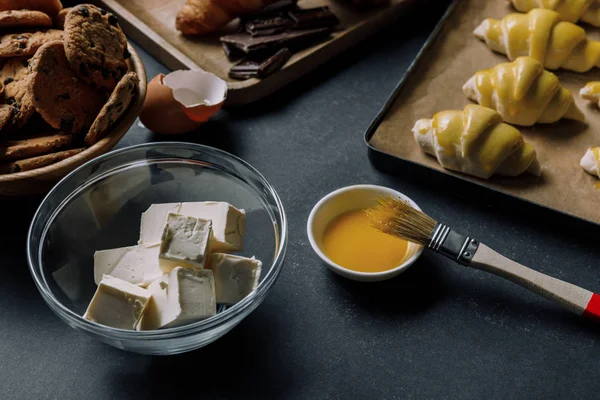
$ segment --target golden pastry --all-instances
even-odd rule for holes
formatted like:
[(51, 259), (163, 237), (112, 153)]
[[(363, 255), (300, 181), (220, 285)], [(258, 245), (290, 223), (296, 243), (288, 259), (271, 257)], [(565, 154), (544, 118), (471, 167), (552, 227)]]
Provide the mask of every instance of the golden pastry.
[(543, 63), (546, 69), (553, 70), (560, 68), (577, 72), (585, 72), (596, 66), (600, 66), (600, 42), (587, 39), (585, 31), (582, 27), (570, 22), (560, 21), (560, 15), (555, 11), (547, 9), (534, 9), (525, 14), (519, 13), (510, 13), (500, 20), (489, 18), (484, 20), (474, 31), (474, 35), (485, 42), (488, 47), (494, 51), (506, 55), (511, 61), (521, 56), (530, 56)]
[(545, 70), (540, 62), (531, 57), (518, 57), (515, 61), (498, 64), (492, 68), (476, 72), (463, 86), (463, 92), (471, 100), (475, 101), (481, 105), (496, 110), (507, 123), (524, 126), (531, 126), (537, 123), (553, 123), (563, 118), (584, 121), (585, 117), (574, 101), (571, 92), (567, 89), (562, 87), (557, 76), (551, 72)]
[(489, 178), (494, 174), (506, 176), (517, 176), (527, 172), (537, 176), (541, 175), (541, 167), (537, 158), (536, 152), (532, 145), (526, 143), (518, 129), (503, 122), (501, 115), (492, 109), (469, 103), (463, 110), (449, 110), (436, 113), (432, 119), (421, 119), (416, 122), (412, 130), (417, 143), (425, 153), (435, 156), (442, 167), (485, 179)]
[(600, 27), (600, 2), (597, 0), (511, 0), (513, 7), (520, 12), (527, 12), (537, 8), (551, 9), (559, 13), (561, 20), (576, 23), (580, 20), (595, 26)]
[(586, 84), (579, 92), (580, 97), (596, 104), (600, 107), (600, 81), (591, 81)]
[(587, 148), (588, 149), (582, 158), (580, 162), (580, 166), (587, 172), (592, 175), (600, 178), (600, 147)]
[(259, 10), (277, 0), (187, 0), (185, 4), (176, 16), (176, 29), (180, 31), (185, 35), (201, 35), (216, 31), (240, 15)]

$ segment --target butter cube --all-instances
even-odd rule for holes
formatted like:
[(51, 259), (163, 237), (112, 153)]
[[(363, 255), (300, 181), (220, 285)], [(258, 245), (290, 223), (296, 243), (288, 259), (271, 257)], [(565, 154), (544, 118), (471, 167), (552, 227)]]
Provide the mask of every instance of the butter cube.
[(152, 330), (157, 329), (173, 321), (177, 318), (177, 313), (178, 309), (174, 307), (170, 309), (168, 301), (168, 289), (169, 275), (163, 275), (148, 285), (147, 289), (152, 295), (151, 299), (136, 329), (139, 330)]
[(245, 211), (236, 208), (226, 202), (205, 201), (207, 202), (182, 202), (179, 213), (185, 215), (212, 221), (213, 240), (211, 245), (212, 251), (238, 251), (243, 249), (243, 241), (245, 233)]
[(158, 259), (160, 248), (159, 244), (149, 246), (141, 245), (96, 251), (94, 255), (94, 275), (95, 283), (98, 284), (106, 274), (140, 286), (144, 287), (165, 273), (160, 269)]
[(139, 330), (149, 330), (172, 327), (194, 322), (207, 318), (216, 314), (216, 306), (214, 280), (212, 270), (197, 270), (180, 267), (175, 267), (169, 274), (162, 277), (153, 282), (147, 288), (152, 294), (152, 299), (137, 328)]
[(116, 328), (123, 329), (135, 329), (141, 318), (151, 297), (151, 292), (138, 286), (114, 277), (109, 276), (105, 276), (100, 282), (94, 295), (83, 317), (88, 320)]
[(210, 243), (212, 232), (212, 222), (210, 221), (174, 213), (168, 213), (161, 240), (159, 258), (160, 267), (164, 272), (169, 272), (175, 267), (179, 266), (190, 268), (203, 269), (205, 264), (206, 259), (211, 250)]
[(207, 266), (213, 271), (215, 283), (216, 302), (220, 304), (233, 305), (255, 290), (258, 284), (262, 267), (262, 262), (254, 258), (243, 257), (235, 255), (220, 253), (212, 253), (209, 258), (209, 262)]
[(140, 237), (137, 244), (154, 244), (160, 242), (167, 216), (170, 213), (178, 213), (182, 203), (163, 203), (161, 204), (153, 204), (141, 215), (140, 233)]

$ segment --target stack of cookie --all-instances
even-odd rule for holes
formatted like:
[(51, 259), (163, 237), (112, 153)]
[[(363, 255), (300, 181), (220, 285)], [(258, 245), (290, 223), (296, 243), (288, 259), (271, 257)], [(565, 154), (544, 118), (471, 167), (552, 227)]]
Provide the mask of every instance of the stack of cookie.
[(59, 0), (2, 0), (0, 4), (0, 150), (0, 173), (13, 173), (42, 167), (70, 157), (93, 145), (110, 130), (128, 108), (138, 89), (139, 79), (132, 66), (125, 36), (119, 25), (117, 17), (107, 11), (90, 4), (83, 4), (63, 9)]

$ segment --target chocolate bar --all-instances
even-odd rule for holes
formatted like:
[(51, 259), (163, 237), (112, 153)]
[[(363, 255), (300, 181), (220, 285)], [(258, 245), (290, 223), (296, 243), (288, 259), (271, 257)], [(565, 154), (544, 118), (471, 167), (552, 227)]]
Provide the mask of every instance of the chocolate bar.
[(311, 43), (315, 40), (328, 36), (332, 28), (318, 28), (316, 29), (288, 30), (277, 34), (266, 36), (252, 36), (247, 33), (236, 33), (223, 36), (220, 38), (221, 42), (237, 48), (248, 54), (259, 52), (266, 50), (277, 50), (285, 47), (292, 48), (301, 47), (307, 43)]
[(222, 46), (225, 54), (230, 61), (237, 61), (244, 57), (245, 53), (240, 50), (237, 48), (226, 43), (222, 43)]
[(248, 79), (253, 77), (264, 78), (272, 74), (285, 65), (285, 64), (290, 58), (292, 54), (287, 48), (283, 48), (264, 60), (260, 60), (251, 58), (241, 61), (230, 69), (229, 74), (230, 77), (236, 79)]
[(331, 12), (327, 6), (317, 7), (313, 8), (292, 10), (287, 13), (293, 22), (296, 28), (311, 28), (334, 27), (340, 24), (340, 20), (335, 14)]
[(262, 36), (271, 35), (282, 32), (294, 25), (291, 19), (282, 13), (275, 13), (265, 17), (259, 17), (245, 21), (245, 30), (252, 36)]

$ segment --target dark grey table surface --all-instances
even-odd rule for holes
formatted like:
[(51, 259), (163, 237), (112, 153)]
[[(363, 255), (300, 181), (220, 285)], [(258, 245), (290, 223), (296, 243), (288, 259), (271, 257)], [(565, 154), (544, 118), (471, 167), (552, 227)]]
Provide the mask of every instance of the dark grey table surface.
[[(433, 217), (477, 237), (505, 255), (531, 267), (595, 291), (600, 291), (598, 228), (552, 213), (501, 200), (494, 201), (432, 184), (427, 177), (416, 177), (401, 170), (395, 176), (378, 170), (370, 163), (362, 135), (406, 70), (445, 9), (447, 2), (422, 5), (381, 33), (268, 98), (250, 106), (225, 110), (195, 133), (176, 139), (208, 144), (238, 155), (259, 169), (280, 194), (289, 218), (290, 241), (283, 273), (265, 302), (229, 334), (203, 349), (174, 357), (152, 357), (126, 353), (93, 340), (62, 323), (42, 301), (28, 272), (25, 256), (27, 226), (41, 198), (2, 200), (3, 228), (0, 250), (0, 399), (127, 399), (166, 398), (395, 399), (477, 399), (600, 398), (600, 326), (574, 316), (546, 300), (502, 279), (457, 265), (437, 255), (426, 253), (409, 271), (392, 280), (376, 284), (355, 283), (332, 274), (311, 250), (304, 228), (311, 208), (322, 196), (342, 186), (361, 183), (386, 185), (406, 193)], [(170, 140), (134, 125), (118, 147), (150, 141)], [(140, 49), (149, 77), (167, 69)], [(7, 221), (14, 214), (20, 219), (18, 225)], [(407, 27), (415, 19), (419, 28)]]

